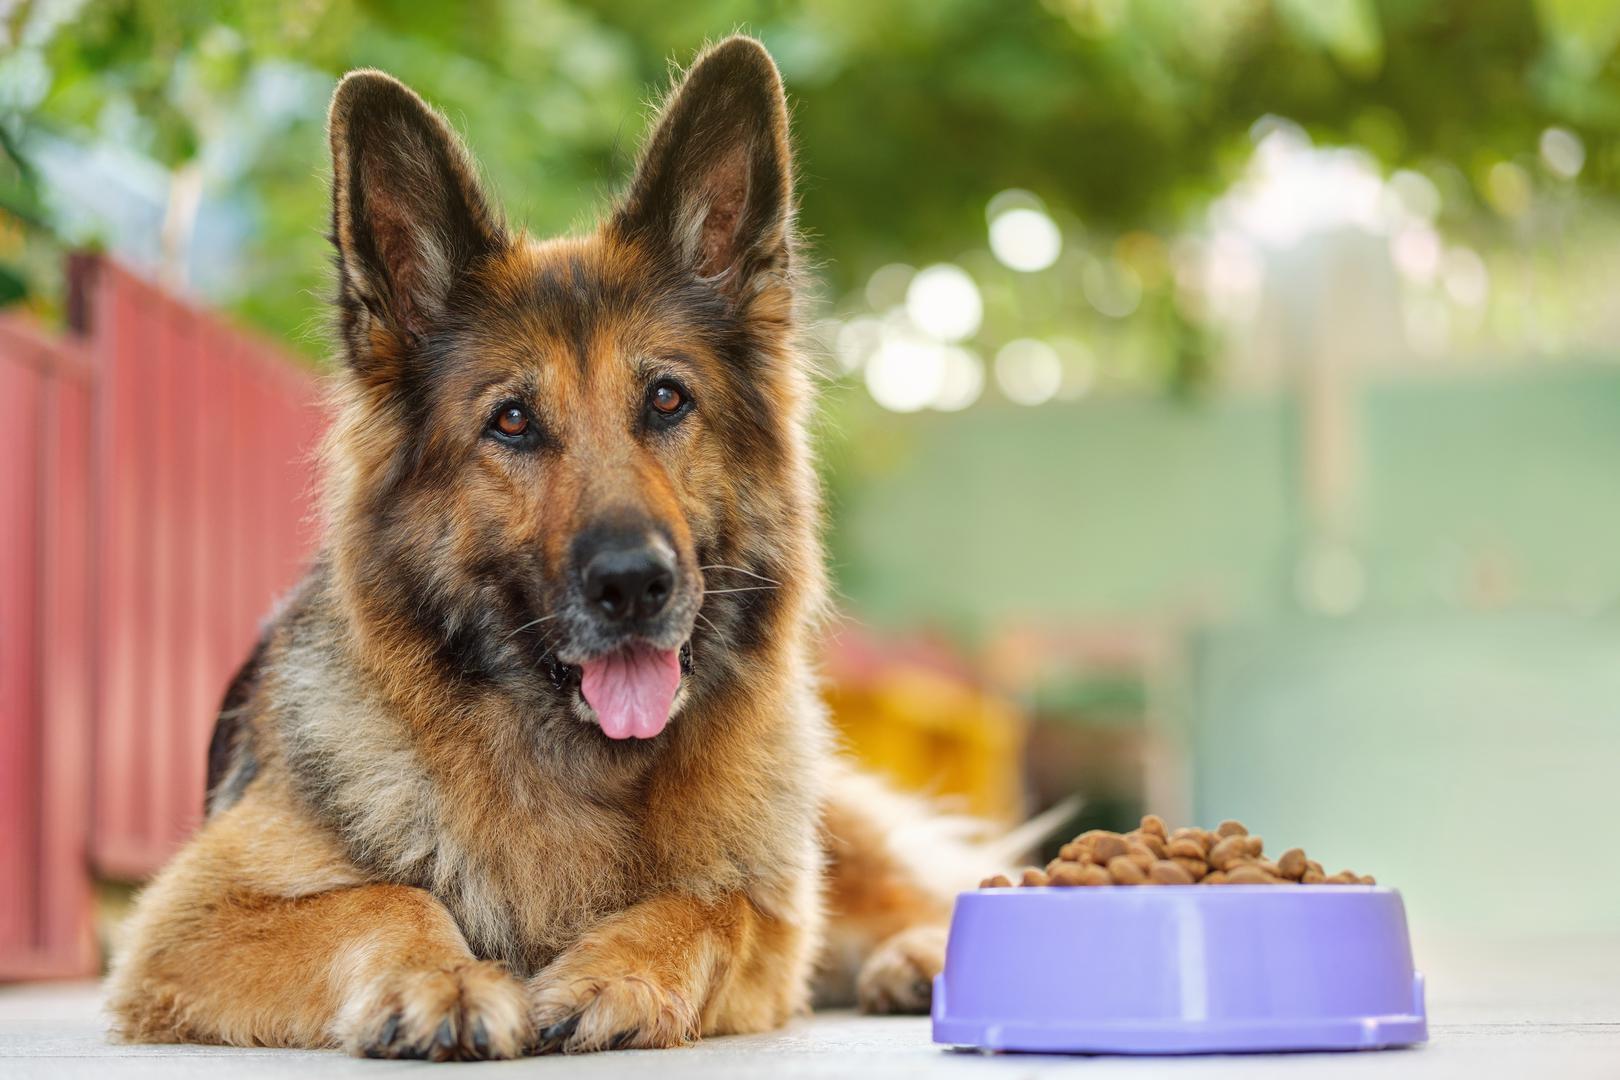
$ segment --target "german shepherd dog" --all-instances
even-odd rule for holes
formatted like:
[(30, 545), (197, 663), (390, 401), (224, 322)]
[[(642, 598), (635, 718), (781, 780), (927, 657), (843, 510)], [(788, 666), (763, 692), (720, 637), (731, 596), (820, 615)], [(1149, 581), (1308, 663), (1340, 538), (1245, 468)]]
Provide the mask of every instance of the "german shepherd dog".
[(874, 1011), (927, 1011), (953, 885), (928, 872), (952, 861), (942, 848), (898, 843), (919, 810), (842, 764), (833, 748), (810, 661), (825, 601), (818, 490), (805, 436), (814, 380), (797, 341), (802, 312), (788, 115), (778, 69), (758, 42), (736, 36), (701, 53), (664, 103), (627, 192), (594, 232), (540, 242), (507, 230), (449, 125), (407, 87), (377, 71), (352, 72), (336, 89), (329, 120), (342, 367), (325, 458), (324, 546), (229, 689), (210, 749), (206, 824), (140, 897), (109, 981), (115, 1035), (127, 1040), (341, 1048), (358, 1055), (446, 1060), (683, 1044), (706, 1034), (766, 1031), (807, 1007), (817, 978)]

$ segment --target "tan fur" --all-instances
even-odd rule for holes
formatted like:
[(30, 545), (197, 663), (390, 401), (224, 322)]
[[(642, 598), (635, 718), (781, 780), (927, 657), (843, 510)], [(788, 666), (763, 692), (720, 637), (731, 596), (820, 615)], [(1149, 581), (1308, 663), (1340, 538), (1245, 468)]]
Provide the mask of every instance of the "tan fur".
[[(333, 106), (334, 184), (347, 363), (326, 453), (327, 536), (321, 561), (276, 619), (221, 714), (209, 820), (142, 896), (108, 986), (116, 1035), (129, 1040), (342, 1047), (355, 1054), (451, 1059), (685, 1043), (702, 1035), (768, 1030), (808, 1007), (813, 974), (874, 1010), (926, 1010), (928, 981), (940, 970), (950, 890), (971, 880), (946, 851), (954, 841), (909, 827), (927, 814), (856, 774), (834, 754), (810, 659), (824, 599), (817, 490), (805, 430), (812, 395), (808, 367), (797, 355), (786, 113), (774, 67), (757, 44), (736, 38), (705, 54), (676, 93), (619, 215), (592, 235), (540, 242), (507, 237), (476, 188), (475, 172), (446, 124), (402, 86), (373, 72), (346, 79)], [(530, 650), (557, 635), (504, 624), (514, 588), (493, 575), (520, 566), (538, 583), (564, 579), (570, 539), (595, 520), (627, 508), (663, 525), (679, 557), (699, 673), (677, 698), (669, 727), (649, 745), (611, 744), (540, 681)], [(701, 406), (675, 435), (650, 438), (625, 423), (647, 380), (672, 371), (695, 387)], [(543, 408), (551, 450), (517, 455), (481, 435), (482, 418), (515, 393)], [(768, 134), (697, 152), (678, 133), (717, 137), (686, 114), (711, 107), (707, 94)], [(734, 327), (750, 335), (747, 388), (724, 350)], [(670, 292), (669, 258), (690, 258), (697, 283)], [(458, 328), (447, 346), (426, 338), (441, 320)], [(412, 370), (439, 348), (430, 388)], [(932, 854), (895, 847), (896, 836), (935, 847)], [(750, 417), (766, 426), (749, 439), (738, 434)], [(770, 596), (746, 609), (750, 588)]]

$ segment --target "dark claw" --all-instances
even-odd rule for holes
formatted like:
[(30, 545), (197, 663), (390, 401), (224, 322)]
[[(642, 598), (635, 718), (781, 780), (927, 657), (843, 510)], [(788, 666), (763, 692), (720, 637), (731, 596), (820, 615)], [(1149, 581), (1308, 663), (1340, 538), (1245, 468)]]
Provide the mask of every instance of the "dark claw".
[(400, 1027), (401, 1017), (399, 1013), (393, 1013), (388, 1018), (380, 1035), (379, 1043), (383, 1047), (389, 1047), (396, 1041)]
[(547, 1027), (539, 1033), (538, 1046), (535, 1052), (539, 1054), (550, 1054), (562, 1050), (563, 1044), (575, 1031), (580, 1021), (580, 1016), (576, 1014)]
[(607, 1049), (614, 1050), (620, 1050), (628, 1046), (638, 1033), (638, 1029), (630, 1029), (617, 1033), (610, 1041)]
[(435, 1032), (433, 1043), (436, 1050), (447, 1053), (455, 1049), (456, 1039), (449, 1018), (444, 1018)]
[(931, 1001), (931, 985), (927, 980), (919, 979), (914, 983), (913, 990), (914, 995), (917, 1001), (924, 1003)]
[(575, 1014), (544, 1029), (541, 1034), (542, 1041), (552, 1041), (565, 1039), (573, 1034), (580, 1021), (580, 1014)]
[(472, 1034), (473, 1046), (479, 1056), (484, 1057), (489, 1056), (490, 1046), (488, 1032), (485, 1024), (481, 1019), (476, 1021)]

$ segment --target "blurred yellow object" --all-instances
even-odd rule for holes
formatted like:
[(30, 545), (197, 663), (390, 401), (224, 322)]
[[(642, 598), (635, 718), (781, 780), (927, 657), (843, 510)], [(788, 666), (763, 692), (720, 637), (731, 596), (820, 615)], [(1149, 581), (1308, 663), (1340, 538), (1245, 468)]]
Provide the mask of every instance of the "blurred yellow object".
[(1021, 763), (1026, 727), (1022, 714), (1008, 702), (973, 685), (965, 679), (924, 666), (902, 662), (881, 665), (861, 677), (831, 677), (824, 694), (847, 748), (859, 761), (901, 788), (954, 804), (965, 812), (1002, 822), (1020, 821), (1025, 813)]

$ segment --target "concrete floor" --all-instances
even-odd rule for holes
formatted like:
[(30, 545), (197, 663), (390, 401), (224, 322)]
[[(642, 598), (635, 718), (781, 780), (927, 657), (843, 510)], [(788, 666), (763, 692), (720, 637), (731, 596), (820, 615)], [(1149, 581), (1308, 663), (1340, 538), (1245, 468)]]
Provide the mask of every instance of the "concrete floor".
[(925, 1018), (866, 1018), (840, 1013), (821, 1014), (769, 1035), (715, 1039), (681, 1050), (623, 1052), (470, 1065), (353, 1060), (334, 1053), (190, 1047), (115, 1046), (105, 1042), (97, 988), (91, 983), (0, 988), (0, 1076), (10, 1080), (151, 1077), (155, 1078), (296, 1076), (303, 1080), (350, 1076), (376, 1078), (406, 1070), (478, 1069), (480, 1077), (570, 1078), (644, 1075), (662, 1080), (741, 1077), (973, 1077), (995, 1080), (1084, 1072), (1089, 1076), (1247, 1077), (1281, 1073), (1469, 1078), (1487, 1077), (1620, 1078), (1620, 938), (1517, 943), (1462, 941), (1419, 948), (1419, 963), (1428, 976), (1431, 1043), (1418, 1049), (1362, 1053), (1170, 1058), (1083, 1058), (957, 1053), (932, 1045)]

